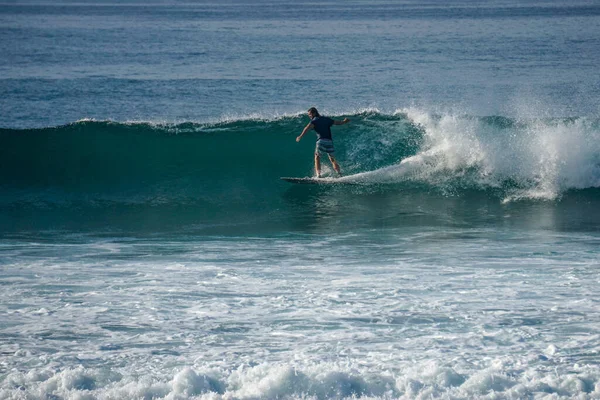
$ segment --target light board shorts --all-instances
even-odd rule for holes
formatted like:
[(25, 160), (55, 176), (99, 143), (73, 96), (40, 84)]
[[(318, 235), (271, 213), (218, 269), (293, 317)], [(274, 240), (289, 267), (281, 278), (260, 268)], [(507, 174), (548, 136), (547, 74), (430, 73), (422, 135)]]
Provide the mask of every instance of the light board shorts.
[(324, 153), (326, 153), (330, 155), (334, 155), (335, 149), (334, 151), (334, 146), (332, 140), (326, 139), (318, 139), (316, 143), (315, 154)]

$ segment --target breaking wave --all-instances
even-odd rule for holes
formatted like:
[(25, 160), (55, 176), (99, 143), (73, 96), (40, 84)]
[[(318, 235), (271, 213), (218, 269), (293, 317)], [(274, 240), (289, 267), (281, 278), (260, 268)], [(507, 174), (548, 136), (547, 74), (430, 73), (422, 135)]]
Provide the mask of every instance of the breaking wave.
[[(64, 126), (26, 130), (0, 129), (0, 186), (3, 190), (0, 204), (57, 205), (77, 202), (91, 204), (185, 204), (202, 202), (222, 206), (238, 202), (266, 201), (265, 196), (279, 195), (287, 186), (277, 179), (281, 176), (312, 176), (312, 156), (314, 141), (308, 136), (298, 145), (294, 139), (307, 122), (306, 116), (293, 115), (270, 119), (252, 118), (213, 123), (156, 124), (143, 122), (128, 123), (83, 120)], [(352, 124), (333, 128), (337, 155), (346, 176), (338, 182), (351, 182), (385, 189), (386, 185), (420, 187), (426, 190), (455, 195), (466, 189), (487, 192), (503, 201), (529, 200), (557, 200), (567, 191), (600, 187), (600, 120), (587, 118), (515, 119), (498, 116), (481, 117), (451, 114), (435, 114), (416, 109), (404, 109), (391, 114), (370, 111), (335, 117), (350, 117)]]

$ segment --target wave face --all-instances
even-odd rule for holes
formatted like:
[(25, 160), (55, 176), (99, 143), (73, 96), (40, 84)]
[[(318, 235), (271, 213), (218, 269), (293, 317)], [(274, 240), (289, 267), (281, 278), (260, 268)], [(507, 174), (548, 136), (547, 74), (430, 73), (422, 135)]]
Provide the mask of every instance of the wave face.
[[(40, 193), (41, 200), (50, 201), (61, 200), (50, 196), (48, 191), (68, 197), (85, 195), (85, 199), (107, 199), (126, 202), (179, 202), (189, 200), (203, 200), (223, 205), (241, 199), (245, 202), (258, 190), (267, 192), (281, 189), (280, 176), (306, 176), (312, 174), (314, 140), (308, 135), (299, 145), (294, 140), (307, 122), (306, 118), (294, 116), (270, 120), (252, 119), (210, 124), (187, 123), (174, 125), (83, 121), (60, 127), (30, 130), (1, 130), (0, 138), (3, 144), (0, 154), (4, 164), (0, 174), (0, 183), (4, 188)], [(389, 116), (372, 113), (357, 115), (355, 126), (348, 129), (339, 129), (336, 133), (337, 150), (348, 173), (383, 168), (417, 152), (422, 138), (422, 131), (403, 115)]]
[[(307, 122), (306, 116), (295, 115), (270, 119), (252, 118), (212, 123), (157, 124), (144, 122), (122, 123), (103, 121), (79, 121), (65, 126), (27, 130), (0, 129), (0, 158), (3, 165), (0, 169), (1, 205), (4, 210), (43, 209), (143, 207), (194, 207), (204, 216), (242, 215), (282, 209), (282, 196), (293, 197), (302, 193), (289, 192), (290, 186), (278, 179), (282, 176), (310, 176), (313, 172), (312, 156), (314, 139), (308, 134), (299, 145), (294, 140)], [(333, 128), (337, 155), (346, 176), (338, 182), (354, 183), (351, 190), (383, 193), (400, 190), (456, 196), (477, 192), (500, 202), (527, 200), (560, 200), (567, 192), (587, 189), (595, 199), (600, 183), (600, 120), (587, 118), (512, 119), (499, 116), (480, 117), (451, 114), (435, 114), (415, 109), (404, 109), (391, 114), (369, 111), (348, 115), (352, 124)], [(328, 162), (324, 160), (325, 174), (332, 174)]]

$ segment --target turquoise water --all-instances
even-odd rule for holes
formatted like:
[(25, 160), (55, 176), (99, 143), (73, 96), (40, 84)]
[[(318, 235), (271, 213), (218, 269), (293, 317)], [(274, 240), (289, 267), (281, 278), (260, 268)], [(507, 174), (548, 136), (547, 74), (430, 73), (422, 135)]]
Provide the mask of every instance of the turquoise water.
[[(269, 234), (290, 232), (392, 228), (407, 226), (521, 226), (524, 218), (543, 230), (547, 218), (531, 218), (531, 214), (551, 211), (567, 230), (595, 230), (599, 219), (595, 210), (600, 200), (598, 188), (600, 143), (598, 121), (590, 118), (514, 119), (505, 117), (435, 116), (412, 108), (390, 115), (373, 112), (351, 114), (352, 124), (339, 128), (335, 149), (346, 176), (327, 186), (300, 187), (281, 181), (279, 176), (312, 176), (313, 141), (308, 139), (296, 144), (295, 136), (306, 121), (304, 115), (214, 123), (159, 124), (82, 121), (65, 126), (26, 130), (3, 129), (0, 136), (5, 144), (0, 153), (5, 168), (0, 172), (4, 190), (0, 202), (5, 211), (1, 216), (6, 234), (47, 230), (145, 235), (179, 232), (187, 234)], [(332, 176), (331, 166), (324, 162), (324, 174)]]
[[(593, 2), (434, 2), (194, 2), (17, 2), (0, 5), (0, 328), (0, 399), (68, 399), (457, 398), (596, 398), (600, 396), (600, 323), (597, 296), (600, 235), (600, 126), (597, 63), (600, 55), (599, 6)], [(351, 124), (332, 127), (337, 157), (345, 176), (327, 185), (292, 185), (278, 178), (313, 176), (313, 134), (296, 143), (311, 105), (335, 119), (350, 118)], [(325, 161), (325, 176), (333, 172)]]

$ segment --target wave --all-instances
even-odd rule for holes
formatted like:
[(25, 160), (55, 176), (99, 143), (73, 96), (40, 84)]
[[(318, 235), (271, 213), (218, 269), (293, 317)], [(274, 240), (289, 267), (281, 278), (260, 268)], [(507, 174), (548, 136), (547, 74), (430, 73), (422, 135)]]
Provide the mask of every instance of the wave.
[(238, 369), (184, 367), (170, 376), (140, 376), (140, 372), (126, 371), (117, 372), (105, 369), (81, 367), (56, 371), (50, 368), (31, 370), (27, 372), (12, 371), (6, 375), (0, 385), (0, 392), (3, 398), (30, 398), (45, 397), (71, 399), (82, 398), (168, 398), (235, 399), (281, 398), (290, 399), (337, 399), (448, 398), (463, 399), (498, 398), (530, 398), (544, 396), (551, 398), (594, 398), (599, 393), (600, 377), (597, 368), (576, 365), (571, 370), (542, 368), (533, 361), (512, 364), (504, 360), (495, 360), (493, 364), (484, 369), (458, 372), (453, 368), (432, 362), (422, 363), (395, 373), (367, 371), (365, 367), (324, 364), (301, 366), (289, 364), (261, 364), (254, 366), (241, 365)]
[[(76, 201), (94, 203), (172, 203), (201, 202), (222, 206), (232, 202), (264, 201), (265, 196), (280, 194), (287, 186), (278, 180), (280, 176), (312, 176), (314, 139), (307, 137), (299, 144), (294, 140), (308, 121), (304, 115), (289, 115), (271, 119), (259, 118), (235, 119), (221, 122), (172, 124), (83, 120), (63, 126), (26, 130), (0, 129), (0, 186), (2, 193), (0, 204), (57, 204)], [(340, 182), (352, 182), (384, 190), (388, 186), (414, 187), (455, 195), (464, 190), (486, 191), (504, 201), (527, 199), (555, 200), (568, 191), (600, 187), (600, 120), (588, 118), (540, 118), (518, 119), (495, 116), (482, 117), (453, 114), (435, 114), (417, 109), (403, 109), (387, 115), (374, 110), (335, 117), (350, 117), (352, 124), (333, 128), (337, 157), (346, 175)], [(325, 173), (333, 172), (325, 165)]]
[(555, 200), (567, 191), (600, 187), (600, 121), (586, 118), (537, 119), (519, 120), (498, 116), (480, 117), (449, 115), (433, 115), (416, 110), (405, 110), (405, 116), (423, 132), (422, 144), (416, 154), (403, 158), (400, 162), (377, 170), (360, 173), (349, 179), (358, 182), (370, 182), (389, 183), (414, 181), (426, 183), (446, 192), (453, 192), (462, 188), (472, 188), (495, 191), (506, 201), (525, 199)]

